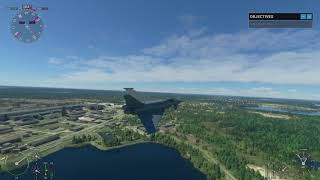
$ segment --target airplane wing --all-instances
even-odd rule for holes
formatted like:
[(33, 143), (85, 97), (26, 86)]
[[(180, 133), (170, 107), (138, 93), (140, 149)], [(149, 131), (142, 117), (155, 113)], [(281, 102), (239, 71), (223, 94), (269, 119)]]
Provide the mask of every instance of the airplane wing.
[(143, 113), (138, 113), (138, 116), (145, 128), (148, 134), (153, 133), (157, 132), (156, 131), (156, 126), (158, 123), (161, 117), (161, 115), (154, 115), (150, 113), (146, 112), (141, 112)]

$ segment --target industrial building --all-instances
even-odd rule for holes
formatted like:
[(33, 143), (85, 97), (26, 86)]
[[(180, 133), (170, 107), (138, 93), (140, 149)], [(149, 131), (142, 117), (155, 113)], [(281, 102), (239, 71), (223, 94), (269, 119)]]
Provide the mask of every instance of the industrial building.
[(12, 127), (0, 127), (0, 135), (3, 134), (9, 133), (14, 131)]
[(49, 142), (54, 141), (60, 138), (59, 135), (54, 135), (44, 138), (40, 139), (29, 144), (29, 145), (34, 147), (39, 146), (43, 144), (45, 144)]
[(28, 125), (35, 124), (39, 123), (39, 120), (34, 119), (33, 120), (18, 122), (17, 125), (22, 126)]
[(82, 126), (74, 126), (76, 127), (71, 127), (70, 130), (76, 132), (81, 130), (84, 129)]
[(69, 105), (67, 106), (59, 106), (46, 108), (42, 108), (29, 110), (17, 111), (2, 113), (0, 113), (0, 121), (6, 121), (10, 119), (18, 120), (22, 120), (26, 121), (31, 120), (37, 116), (42, 116), (55, 113), (61, 113), (62, 111), (62, 109), (71, 110), (82, 110), (84, 106), (85, 105)]
[(20, 142), (22, 140), (20, 136), (16, 135), (10, 135), (8, 136), (1, 136), (0, 139), (0, 145), (2, 145), (6, 143), (11, 143)]
[(9, 152), (13, 151), (16, 147), (16, 145), (10, 143), (7, 143), (3, 144), (1, 147), (0, 145), (0, 150), (1, 154), (9, 153)]
[(0, 121), (4, 121), (8, 120), (8, 118), (6, 114), (0, 114)]
[(71, 111), (67, 111), (67, 115), (65, 115), (69, 117), (67, 118), (72, 121), (75, 121), (79, 120), (80, 117), (84, 116), (86, 112), (83, 110), (73, 110)]

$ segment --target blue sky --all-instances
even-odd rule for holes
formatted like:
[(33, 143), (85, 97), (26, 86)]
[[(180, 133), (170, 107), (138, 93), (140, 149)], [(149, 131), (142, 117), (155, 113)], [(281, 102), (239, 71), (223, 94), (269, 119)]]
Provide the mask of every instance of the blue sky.
[[(277, 0), (266, 1), (250, 0), (245, 1), (181, 0), (163, 0), (159, 1), (143, 0), (126, 1), (122, 0), (70, 0), (66, 1), (58, 0), (35, 0), (31, 1), (15, 0), (2, 0), (0, 4), (0, 64), (0, 85), (60, 87), (95, 89), (114, 89), (119, 90), (125, 87), (134, 87), (139, 90), (150, 91), (247, 96), (273, 97), (320, 100), (320, 37), (317, 13), (320, 2), (315, 1)], [(22, 3), (31, 3), (35, 6), (49, 6), (49, 11), (39, 13), (46, 26), (43, 34), (40, 40), (31, 44), (26, 44), (16, 41), (12, 36), (9, 30), (10, 22), (15, 13), (5, 8), (7, 6), (18, 6)], [(314, 12), (315, 24), (313, 29), (306, 30), (302, 29), (295, 30), (289, 29), (274, 30), (262, 29), (258, 30), (248, 29), (248, 12)]]

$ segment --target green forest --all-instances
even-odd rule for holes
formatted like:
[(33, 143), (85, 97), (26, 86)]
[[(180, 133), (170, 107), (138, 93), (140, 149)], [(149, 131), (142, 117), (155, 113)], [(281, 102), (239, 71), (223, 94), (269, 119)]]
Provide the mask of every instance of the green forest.
[[(320, 178), (319, 174), (311, 170), (306, 174), (294, 160), (296, 153), (302, 149), (307, 149), (315, 158), (319, 158), (320, 140), (319, 131), (320, 133), (320, 118), (316, 116), (294, 116), (290, 119), (272, 118), (263, 116), (235, 106), (228, 106), (215, 104), (201, 103), (197, 104), (191, 103), (183, 103), (176, 112), (172, 110), (167, 112), (162, 120), (167, 121), (173, 118), (178, 125), (176, 131), (173, 135), (183, 139), (187, 142), (190, 141), (190, 137), (201, 147), (211, 152), (214, 157), (228, 169), (239, 179), (261, 179), (262, 177), (257, 174), (252, 172), (246, 165), (253, 164), (263, 167), (272, 163), (273, 170), (277, 171), (280, 176), (288, 176), (300, 179)], [(282, 172), (283, 166), (287, 166), (286, 171)]]

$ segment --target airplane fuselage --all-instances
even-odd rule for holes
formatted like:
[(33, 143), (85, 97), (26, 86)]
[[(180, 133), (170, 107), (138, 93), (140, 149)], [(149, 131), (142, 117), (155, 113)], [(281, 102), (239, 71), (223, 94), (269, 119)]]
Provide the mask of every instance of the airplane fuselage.
[(141, 106), (133, 107), (124, 106), (123, 108), (125, 113), (130, 114), (137, 114), (141, 112), (146, 112), (151, 113), (155, 115), (159, 115), (163, 113), (167, 108), (173, 107), (176, 109), (180, 101), (173, 99), (169, 99), (164, 101), (156, 102), (146, 103)]
[(173, 107), (177, 110), (178, 104), (182, 101), (175, 99), (170, 99), (154, 102), (143, 102), (139, 100), (135, 97), (133, 95), (134, 92), (132, 88), (126, 88), (126, 90), (128, 94), (125, 94), (124, 97), (126, 103), (127, 104), (123, 106), (124, 113), (129, 114), (137, 115), (141, 121), (146, 130), (147, 134), (155, 133), (157, 130), (157, 125), (161, 118), (161, 117), (167, 108)]

